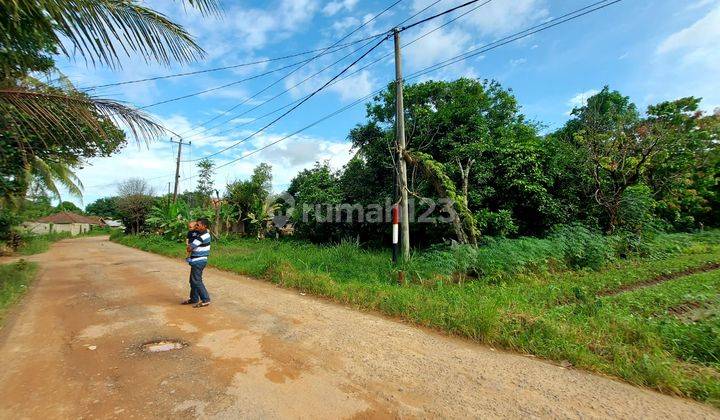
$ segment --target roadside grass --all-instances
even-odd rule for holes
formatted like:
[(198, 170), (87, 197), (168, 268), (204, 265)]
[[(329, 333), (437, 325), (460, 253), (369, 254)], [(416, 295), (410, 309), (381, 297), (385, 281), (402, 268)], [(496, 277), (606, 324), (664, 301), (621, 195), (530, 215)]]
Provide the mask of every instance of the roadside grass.
[(70, 238), (70, 234), (66, 232), (61, 232), (57, 233), (51, 233), (39, 235), (24, 235), (20, 246), (17, 250), (17, 253), (24, 256), (45, 252), (48, 250), (51, 244), (60, 240)]
[(0, 326), (7, 312), (7, 311), (27, 290), (37, 271), (37, 265), (33, 263), (29, 263), (23, 260), (13, 263), (0, 265)]
[[(68, 232), (52, 232), (54, 233), (42, 234), (26, 234), (22, 235), (22, 240), (21, 244), (16, 251), (17, 254), (25, 256), (41, 253), (48, 251), (52, 243), (65, 239), (73, 238)], [(113, 233), (113, 230), (108, 228), (95, 228), (81, 234), (74, 236), (74, 238), (87, 237), (110, 235)]]
[[(720, 269), (686, 275), (686, 270), (696, 269), (720, 262), (720, 231), (698, 233), (659, 235), (646, 241), (628, 258), (618, 257), (621, 239), (611, 238), (602, 244), (586, 245), (578, 253), (571, 240), (563, 245), (546, 239), (492, 240), (468, 258), (464, 249), (428, 251), (416, 254), (404, 268), (409, 281), (401, 286), (397, 281), (397, 268), (390, 263), (389, 253), (364, 249), (345, 243), (334, 246), (322, 246), (293, 241), (258, 240), (246, 238), (223, 239), (214, 243), (210, 264), (218, 268), (264, 279), (360, 308), (374, 310), (481, 342), (562, 362), (566, 361), (577, 367), (614, 376), (667, 393), (686, 396), (720, 406), (720, 325), (717, 310), (720, 299)], [(171, 257), (184, 257), (184, 245), (155, 236), (123, 236), (116, 233), (112, 238), (119, 243)], [(682, 305), (703, 305), (703, 316), (690, 322), (675, 315), (673, 309)], [(647, 284), (648, 279), (659, 279), (658, 284)], [(477, 271), (475, 267), (494, 267)]]

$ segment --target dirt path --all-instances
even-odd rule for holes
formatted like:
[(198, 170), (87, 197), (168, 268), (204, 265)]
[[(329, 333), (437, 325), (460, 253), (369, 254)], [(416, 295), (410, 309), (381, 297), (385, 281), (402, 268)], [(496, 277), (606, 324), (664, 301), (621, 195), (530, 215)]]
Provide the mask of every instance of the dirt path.
[[(576, 370), (568, 370), (527, 357), (504, 353), (284, 290), (270, 284), (209, 269), (205, 278), (215, 303), (210, 308), (194, 309), (177, 304), (186, 294), (187, 267), (183, 263), (117, 245), (102, 238), (84, 238), (59, 242), (47, 253), (34, 259), (41, 262), (40, 277), (0, 334), (0, 418), (126, 418), (183, 416), (231, 418), (258, 418), (529, 417), (720, 418), (720, 413), (708, 406), (659, 394)], [(139, 346), (154, 339), (176, 339), (189, 345), (183, 349), (160, 353), (144, 353)]]

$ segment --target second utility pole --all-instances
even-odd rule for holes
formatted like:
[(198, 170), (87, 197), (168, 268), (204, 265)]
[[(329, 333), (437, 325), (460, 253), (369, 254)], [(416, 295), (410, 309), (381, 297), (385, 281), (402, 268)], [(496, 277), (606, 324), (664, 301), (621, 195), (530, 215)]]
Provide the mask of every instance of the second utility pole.
[(178, 193), (178, 189), (180, 177), (180, 166), (181, 154), (183, 142), (182, 138), (177, 141), (173, 141), (171, 138), (169, 142), (178, 144), (178, 151), (176, 163), (175, 182), (174, 187), (173, 198), (173, 202), (176, 202)]
[(396, 77), (395, 81), (396, 93), (396, 134), (398, 158), (398, 171), (400, 195), (400, 242), (402, 259), (406, 261), (410, 258), (409, 219), (408, 204), (407, 169), (404, 155), (406, 145), (404, 115), (403, 92), (403, 84), (401, 58), (400, 31), (395, 27), (394, 35), (395, 69)]

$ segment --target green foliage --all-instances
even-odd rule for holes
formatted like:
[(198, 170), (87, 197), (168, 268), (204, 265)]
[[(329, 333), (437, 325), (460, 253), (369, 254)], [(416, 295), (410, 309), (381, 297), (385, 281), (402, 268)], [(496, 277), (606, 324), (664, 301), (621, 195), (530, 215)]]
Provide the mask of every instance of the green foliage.
[(105, 197), (98, 199), (94, 202), (87, 205), (84, 211), (88, 214), (98, 216), (109, 219), (120, 219), (120, 214), (117, 202), (117, 197)]
[(624, 192), (620, 205), (618, 214), (621, 228), (639, 234), (655, 228), (655, 219), (654, 212), (656, 205), (651, 189), (647, 186), (642, 184), (638, 184), (627, 188)]
[(576, 224), (574, 225), (560, 225), (555, 228), (549, 237), (563, 253), (564, 257), (564, 262), (567, 267), (575, 269), (588, 268), (596, 270), (599, 269), (614, 258), (614, 251), (612, 245), (608, 239), (601, 234), (593, 232), (581, 225)]
[(243, 181), (237, 180), (227, 185), (227, 193), (225, 199), (229, 206), (226, 210), (232, 213), (225, 216), (229, 219), (234, 219), (240, 233), (244, 233), (252, 231), (252, 227), (248, 222), (249, 213), (256, 215), (262, 213), (264, 204), (270, 195), (272, 187), (272, 168), (269, 164), (262, 163), (255, 168), (250, 179)]
[(339, 216), (335, 206), (342, 203), (342, 196), (338, 177), (331, 169), (328, 163), (321, 163), (317, 162), (313, 168), (304, 170), (294, 177), (287, 191), (295, 198), (295, 211), (292, 218), (296, 234), (303, 238), (318, 242), (329, 242), (338, 241), (343, 237), (339, 231), (341, 224), (332, 222)]
[(24, 234), (20, 235), (20, 244), (16, 251), (21, 255), (31, 255), (46, 252), (52, 243), (64, 239), (70, 238), (71, 236), (69, 232), (55, 232), (41, 235), (33, 234)]
[[(134, 1), (81, 0), (71, 3), (54, 0), (31, 1), (7, 1), (0, 3), (0, 11), (4, 17), (0, 23), (2, 49), (9, 52), (5, 58), (10, 62), (4, 65), (12, 69), (14, 62), (31, 62), (34, 66), (27, 66), (21, 70), (39, 70), (35, 53), (44, 58), (59, 51), (70, 57), (78, 54), (95, 64), (99, 63), (114, 66), (120, 66), (118, 52), (134, 52), (148, 61), (157, 61), (167, 64), (172, 60), (183, 62), (191, 61), (202, 54), (202, 50), (185, 30), (167, 19), (161, 14)], [(212, 0), (198, 1), (184, 2), (203, 11), (217, 10), (217, 2)]]
[(63, 201), (58, 204), (55, 209), (58, 212), (73, 212), (78, 214), (82, 214), (84, 212), (79, 207), (72, 202), (67, 201)]
[[(119, 52), (140, 54), (146, 61), (157, 61), (168, 64), (173, 60), (190, 61), (202, 54), (202, 50), (185, 30), (162, 15), (134, 1), (84, 0), (71, 2), (52, 0), (36, 1), (0, 1), (0, 133), (0, 205), (15, 207), (21, 202), (33, 182), (41, 182), (59, 199), (60, 194), (56, 183), (63, 186), (73, 194), (80, 196), (82, 187), (73, 171), (87, 158), (111, 155), (125, 144), (125, 133), (115, 124), (121, 121), (138, 140), (152, 138), (164, 130), (142, 112), (112, 100), (94, 98), (76, 89), (69, 80), (55, 69), (53, 55), (63, 53), (69, 57), (77, 54), (94, 63), (120, 66)], [(218, 10), (216, 0), (186, 0), (186, 4), (205, 12)], [(49, 77), (59, 75), (52, 84), (32, 77), (33, 72), (40, 72)]]
[[(551, 193), (553, 185), (545, 160), (550, 155), (534, 123), (528, 122), (520, 112), (517, 101), (511, 91), (502, 88), (497, 82), (460, 79), (452, 82), (431, 81), (406, 86), (404, 102), (406, 107), (407, 142), (413, 155), (428, 157), (439, 165), (431, 167), (427, 177), (416, 173), (412, 188), (417, 195), (436, 200), (440, 198), (433, 180), (447, 177), (440, 185), (449, 191), (455, 190), (455, 202), (463, 201), (461, 164), (465, 170), (469, 167), (467, 203), (470, 217), (462, 217), (469, 223), (475, 219), (486, 227), (498, 221), (496, 234), (539, 234), (565, 217), (561, 204)], [(362, 161), (362, 191), (344, 193), (347, 197), (374, 197), (377, 203), (390, 196), (392, 185), (388, 181), (392, 177), (395, 103), (395, 89), (391, 86), (368, 105), (368, 122), (353, 129), (349, 135)], [(439, 242), (444, 237), (454, 236), (453, 226), (449, 225), (432, 226), (419, 224), (412, 227), (411, 238), (414, 242), (425, 245)], [(352, 169), (359, 171), (361, 165), (354, 163)], [(490, 220), (495, 213), (498, 217)]]
[(215, 170), (214, 169), (214, 163), (210, 159), (204, 158), (197, 163), (199, 168), (197, 188), (196, 189), (197, 193), (204, 197), (206, 201), (211, 197), (214, 191), (213, 180)]
[(12, 212), (8, 209), (0, 208), (0, 241), (5, 241), (9, 239), (12, 229), (12, 227), (20, 223), (21, 219), (17, 213)]
[(191, 219), (190, 210), (186, 203), (181, 200), (173, 203), (169, 198), (159, 200), (153, 207), (148, 218), (145, 221), (148, 227), (154, 232), (168, 239), (179, 242), (183, 242), (188, 231), (188, 224)]
[(700, 99), (691, 97), (649, 106), (646, 117), (642, 118), (629, 98), (607, 88), (589, 99), (586, 105), (573, 111), (573, 119), (549, 137), (566, 146), (560, 149), (581, 175), (582, 187), (572, 190), (584, 191), (599, 207), (602, 222), (608, 232), (620, 228), (636, 232), (651, 223), (653, 218), (659, 216), (676, 229), (691, 229), (699, 226), (699, 221), (705, 221), (714, 210), (711, 204), (717, 187), (717, 160), (720, 119), (717, 115), (706, 116), (698, 110)]
[(37, 265), (23, 260), (14, 263), (0, 265), (0, 321), (2, 321), (6, 313), (12, 304), (16, 303), (20, 298), (27, 291), (30, 284), (34, 278), (37, 271)]
[(479, 229), (485, 234), (491, 236), (499, 236), (504, 237), (516, 234), (519, 228), (513, 219), (511, 211), (507, 210), (501, 210), (494, 212), (487, 209), (481, 209), (477, 215)]
[(121, 217), (123, 224), (128, 232), (135, 233), (140, 233), (146, 228), (146, 220), (152, 210), (155, 203), (155, 199), (152, 194), (152, 191), (143, 179), (135, 178), (131, 178), (121, 183), (118, 188), (118, 196), (117, 201), (118, 211)]

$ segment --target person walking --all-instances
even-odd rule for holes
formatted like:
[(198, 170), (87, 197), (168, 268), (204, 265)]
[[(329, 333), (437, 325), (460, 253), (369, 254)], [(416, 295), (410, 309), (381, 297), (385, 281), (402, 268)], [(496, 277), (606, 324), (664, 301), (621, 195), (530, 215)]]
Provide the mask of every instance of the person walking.
[(182, 302), (182, 304), (192, 304), (195, 308), (205, 307), (210, 304), (210, 297), (203, 282), (203, 271), (206, 266), (210, 252), (211, 235), (209, 231), (210, 223), (207, 218), (201, 218), (196, 221), (195, 228), (198, 235), (194, 240), (187, 245), (187, 251), (191, 253), (188, 262), (191, 268), (189, 281), (190, 285), (190, 295), (188, 300)]

